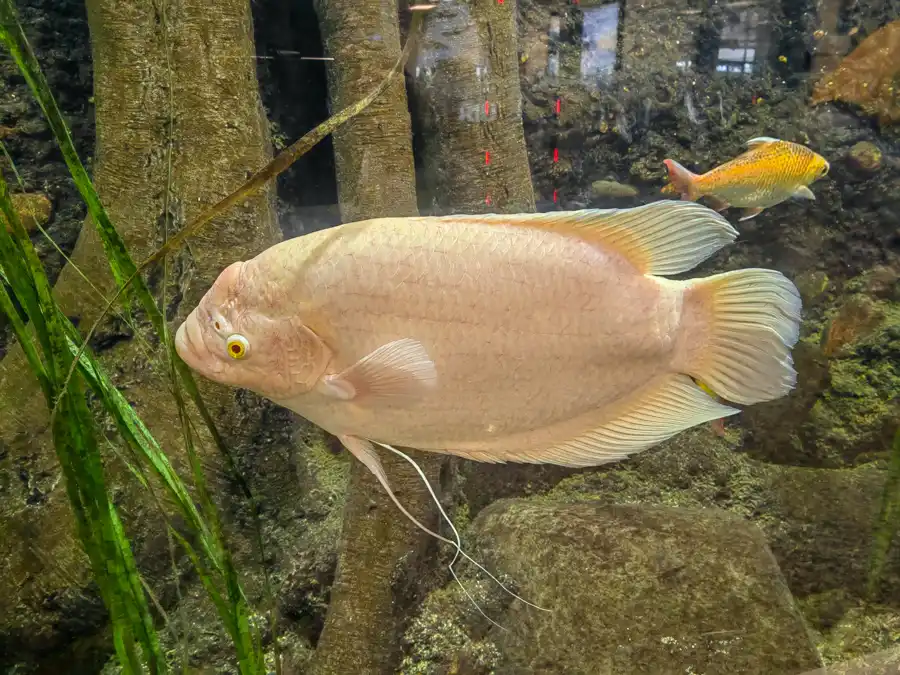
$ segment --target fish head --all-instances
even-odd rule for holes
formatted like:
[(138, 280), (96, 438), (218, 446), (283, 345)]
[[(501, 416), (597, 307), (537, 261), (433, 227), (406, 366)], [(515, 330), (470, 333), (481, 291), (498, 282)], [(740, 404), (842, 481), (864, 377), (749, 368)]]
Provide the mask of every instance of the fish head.
[(826, 159), (817, 153), (813, 153), (813, 156), (809, 164), (807, 171), (807, 184), (811, 183), (826, 176), (830, 169), (830, 164)]
[(280, 300), (284, 294), (278, 292), (276, 281), (266, 279), (252, 262), (234, 262), (223, 270), (212, 286), (178, 329), (175, 338), (176, 352), (188, 366), (210, 380), (226, 385), (250, 389), (268, 398), (278, 401), (308, 392), (323, 374), (332, 355), (328, 347), (302, 320), (297, 311), (302, 302), (290, 307)]

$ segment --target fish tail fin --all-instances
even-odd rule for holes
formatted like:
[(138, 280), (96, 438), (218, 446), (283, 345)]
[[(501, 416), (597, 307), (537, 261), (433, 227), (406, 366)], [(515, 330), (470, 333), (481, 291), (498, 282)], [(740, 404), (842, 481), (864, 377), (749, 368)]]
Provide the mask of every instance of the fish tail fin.
[(668, 172), (669, 183), (663, 189), (663, 193), (680, 193), (683, 200), (696, 201), (701, 195), (696, 182), (699, 176), (690, 171), (674, 160), (665, 158), (664, 163)]
[(745, 405), (775, 399), (785, 395), (795, 386), (796, 378), (791, 352), (799, 337), (801, 298), (794, 284), (779, 272), (765, 269), (743, 269), (685, 282), (682, 329), (676, 349), (675, 368), (701, 381), (726, 400)]

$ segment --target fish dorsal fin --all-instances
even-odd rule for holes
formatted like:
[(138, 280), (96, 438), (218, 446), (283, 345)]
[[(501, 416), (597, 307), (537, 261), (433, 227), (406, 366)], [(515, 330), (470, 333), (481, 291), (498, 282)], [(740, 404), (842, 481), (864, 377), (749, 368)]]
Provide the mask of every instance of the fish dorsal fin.
[(738, 409), (721, 404), (705, 392), (686, 375), (676, 374), (667, 379), (663, 384), (650, 394), (641, 396), (614, 419), (567, 440), (542, 448), (499, 452), (483, 449), (463, 450), (446, 450), (450, 453), (483, 462), (506, 462), (545, 463), (573, 467), (595, 466), (620, 460), (654, 446), (691, 427), (738, 413)]
[(677, 274), (689, 270), (735, 239), (738, 233), (724, 217), (702, 205), (685, 201), (662, 200), (641, 206), (625, 209), (598, 209), (530, 214), (490, 214), (482, 216), (447, 216), (448, 220), (484, 222), (492, 224), (543, 229), (573, 236), (617, 250), (637, 267), (641, 273), (659, 275)]
[(746, 144), (748, 148), (752, 149), (758, 146), (765, 145), (776, 142), (779, 142), (779, 139), (771, 137), (759, 137), (748, 140)]

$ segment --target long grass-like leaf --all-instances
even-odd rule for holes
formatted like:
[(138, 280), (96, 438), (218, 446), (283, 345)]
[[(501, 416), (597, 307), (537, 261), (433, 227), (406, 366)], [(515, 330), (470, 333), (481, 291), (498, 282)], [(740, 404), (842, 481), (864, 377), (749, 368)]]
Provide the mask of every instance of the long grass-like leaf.
[(879, 514), (876, 522), (869, 567), (868, 582), (868, 593), (870, 598), (875, 598), (891, 548), (895, 541), (897, 533), (900, 528), (900, 427), (898, 427), (894, 437), (890, 454), (887, 473), (883, 490)]
[[(167, 344), (166, 355), (174, 355), (174, 346), (168, 333), (165, 318), (130, 256), (122, 239), (113, 226), (76, 152), (68, 129), (15, 14), (12, 0), (0, 0), (0, 42), (7, 48), (40, 105), (56, 138), (73, 179), (87, 206), (120, 292), (126, 291), (126, 299), (136, 301), (146, 313), (156, 331)], [(200, 487), (201, 497), (207, 519), (214, 521), (211, 533), (216, 545), (208, 548), (217, 555), (212, 561), (214, 570), (221, 575), (228, 606), (217, 603), (218, 609), (227, 613), (223, 618), (227, 626), (236, 629), (229, 631), (238, 653), (242, 673), (257, 673), (263, 670), (262, 659), (253, 657), (261, 651), (256, 646), (248, 652), (245, 648), (253, 639), (249, 631), (249, 622), (241, 619), (249, 615), (247, 604), (238, 582), (238, 577), (221, 535), (217, 514), (205, 490)], [(234, 461), (219, 434), (198, 390), (191, 371), (180, 359), (174, 358), (172, 363), (187, 391), (208, 427), (212, 437), (248, 498), (255, 504), (249, 488), (237, 472)], [(86, 341), (79, 343), (77, 356), (65, 374), (66, 381), (72, 377), (86, 345)], [(201, 466), (192, 446), (189, 442), (186, 446), (192, 468)], [(61, 397), (51, 405), (51, 426), (54, 422)], [(184, 414), (183, 402), (179, 401), (180, 413)], [(204, 480), (195, 472), (195, 479)], [(126, 280), (133, 282), (126, 287)], [(262, 542), (260, 531), (257, 539)]]
[[(229, 552), (194, 448), (185, 406), (176, 387), (175, 393), (183, 428), (188, 458), (203, 511), (202, 516), (192, 503), (185, 488), (156, 443), (125, 400), (104, 375), (87, 349), (87, 342), (111, 307), (121, 296), (127, 309), (138, 304), (146, 313), (157, 333), (163, 338), (169, 360), (251, 505), (256, 523), (258, 545), (262, 554), (262, 541), (256, 502), (239, 473), (203, 402), (190, 369), (175, 354), (163, 312), (139, 274), (216, 217), (264, 187), (324, 137), (367, 107), (402, 69), (411, 51), (413, 40), (409, 39), (399, 60), (372, 94), (327, 120), (273, 159), (270, 163), (224, 199), (199, 216), (138, 267), (130, 257), (124, 243), (110, 221), (75, 150), (69, 131), (15, 15), (12, 0), (0, 0), (0, 42), (8, 49), (45, 114), (70, 171), (96, 227), (118, 289), (84, 340), (57, 308), (53, 317), (57, 349), (60, 335), (64, 336), (68, 359), (55, 359), (41, 368), (53, 367), (52, 379), (64, 375), (61, 391), (50, 397), (52, 429), (73, 419), (85, 420), (67, 384), (80, 388), (75, 372), (85, 379), (114, 419), (121, 435), (159, 478), (200, 544), (198, 551), (179, 533), (173, 530), (196, 568), (234, 643), (242, 673), (263, 672), (260, 638), (250, 626), (248, 606)], [(116, 628), (119, 612), (127, 607), (111, 608), (114, 620), (114, 640), (123, 665), (134, 663), (132, 634), (127, 630)], [(102, 520), (112, 541), (124, 536), (115, 513), (103, 521), (103, 510), (77, 499), (77, 494), (71, 496), (74, 508), (91, 507), (91, 513)], [(116, 591), (141, 590), (132, 563), (123, 565), (117, 578), (125, 581), (121, 588), (106, 588), (104, 597)], [(14, 290), (17, 301), (35, 304), (34, 289), (22, 287), (23, 298)], [(88, 474), (76, 479), (95, 486), (102, 485), (102, 474)], [(409, 37), (415, 36), (421, 24), (421, 13), (416, 13)], [(92, 438), (74, 436), (72, 440), (91, 448)], [(6, 269), (7, 277), (18, 279), (20, 270)], [(28, 318), (40, 320), (43, 315), (39, 312)], [(132, 624), (141, 632), (141, 621)], [(65, 373), (57, 372), (67, 365)]]
[[(5, 279), (21, 301), (43, 348), (43, 363), (37, 364), (37, 350), (31, 342), (32, 337), (15, 311), (8, 315), (29, 361), (42, 384), (48, 406), (59, 405), (61, 413), (56, 419), (51, 431), (80, 538), (91, 562), (94, 575), (111, 616), (116, 650), (123, 665), (132, 673), (141, 673), (145, 664), (151, 673), (163, 673), (166, 669), (145, 596), (139, 582), (130, 547), (106, 489), (99, 452), (94, 437), (93, 422), (85, 400), (81, 377), (65, 383), (72, 356), (66, 345), (66, 334), (49, 282), (35, 250), (11, 203), (6, 182), (0, 174), (0, 210), (9, 228), (0, 227), (0, 263)], [(12, 304), (4, 288), (2, 305), (8, 310)], [(143, 658), (138, 656), (139, 644)]]

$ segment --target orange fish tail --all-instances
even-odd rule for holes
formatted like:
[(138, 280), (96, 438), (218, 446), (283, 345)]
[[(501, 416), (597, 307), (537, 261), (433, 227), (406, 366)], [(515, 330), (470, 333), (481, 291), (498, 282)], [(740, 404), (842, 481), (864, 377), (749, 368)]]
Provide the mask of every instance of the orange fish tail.
[(801, 308), (800, 296), (794, 284), (779, 272), (762, 269), (745, 269), (685, 282), (682, 321), (673, 364), (676, 369), (701, 381), (726, 400), (745, 405), (775, 399), (788, 393), (795, 386), (796, 378), (790, 350), (798, 340)]
[(701, 195), (696, 182), (699, 176), (693, 173), (672, 159), (665, 159), (664, 162), (668, 172), (669, 184), (663, 188), (663, 192), (670, 193), (676, 192), (681, 194), (683, 200), (696, 201)]

